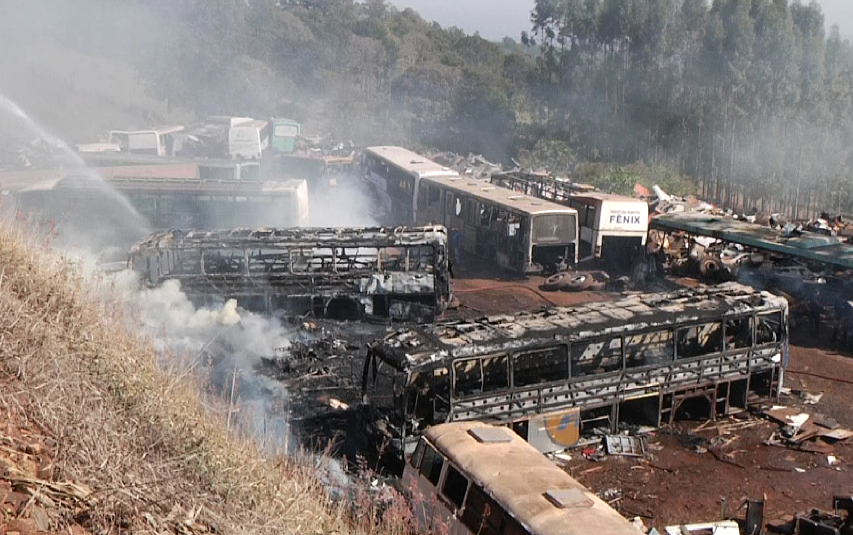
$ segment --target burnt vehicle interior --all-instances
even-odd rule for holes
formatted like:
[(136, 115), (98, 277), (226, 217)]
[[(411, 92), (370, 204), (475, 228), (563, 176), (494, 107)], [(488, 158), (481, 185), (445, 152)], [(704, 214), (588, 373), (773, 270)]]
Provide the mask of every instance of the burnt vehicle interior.
[(449, 302), (449, 274), (445, 230), (441, 227), (408, 229), (236, 229), (224, 231), (171, 231), (153, 234), (133, 247), (128, 263), (149, 287), (170, 279), (178, 280), (190, 299), (199, 302), (235, 298), (244, 309), (266, 311), (283, 310), (293, 314), (349, 320), (373, 317), (428, 322), (442, 312)]

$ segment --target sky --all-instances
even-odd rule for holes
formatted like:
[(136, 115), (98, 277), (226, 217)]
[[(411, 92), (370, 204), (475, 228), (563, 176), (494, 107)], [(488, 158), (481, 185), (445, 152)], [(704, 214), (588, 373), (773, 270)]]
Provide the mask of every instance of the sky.
[[(442, 26), (457, 26), (469, 33), (477, 31), (485, 38), (495, 40), (508, 36), (518, 40), (522, 31), (530, 29), (529, 15), (535, 0), (388, 0), (400, 9), (412, 7), (426, 19), (438, 21)], [(833, 24), (839, 24), (842, 35), (853, 39), (853, 0), (818, 0), (825, 13), (828, 27)]]

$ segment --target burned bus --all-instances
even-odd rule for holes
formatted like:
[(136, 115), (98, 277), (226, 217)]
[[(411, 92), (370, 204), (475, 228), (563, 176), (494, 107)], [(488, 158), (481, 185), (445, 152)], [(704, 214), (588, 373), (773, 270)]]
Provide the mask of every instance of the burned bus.
[(710, 418), (743, 410), (754, 396), (776, 397), (781, 387), (788, 354), (788, 308), (786, 299), (734, 283), (655, 294), (634, 294), (617, 301), (484, 318), (473, 321), (454, 321), (400, 330), (370, 348), (363, 367), (362, 392), (372, 412), (368, 424), (401, 454), (409, 454), (422, 431), (433, 424), (457, 421), (482, 421), (511, 426), (541, 451), (553, 451), (573, 445), (582, 434), (598, 427), (613, 433), (621, 421), (655, 426), (670, 423), (688, 409), (694, 415), (701, 411)]
[(441, 227), (420, 228), (320, 228), (286, 229), (266, 228), (205, 231), (195, 230), (174, 230), (153, 234), (131, 248), (128, 264), (141, 278), (145, 286), (154, 287), (168, 280), (178, 280), (183, 291), (197, 305), (234, 298), (245, 309), (265, 312), (282, 311), (286, 313), (349, 320), (376, 318), (420, 322), (433, 321), (446, 307), (450, 299), (446, 230)]

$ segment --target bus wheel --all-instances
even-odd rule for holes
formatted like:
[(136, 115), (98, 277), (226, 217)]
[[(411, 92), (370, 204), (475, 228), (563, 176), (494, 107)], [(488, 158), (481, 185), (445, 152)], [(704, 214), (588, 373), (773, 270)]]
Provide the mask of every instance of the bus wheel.
[(569, 282), (571, 274), (565, 272), (553, 275), (547, 278), (545, 282), (541, 287), (542, 290), (547, 291), (559, 291), (565, 289)]
[(715, 257), (707, 257), (702, 259), (700, 266), (700, 271), (703, 276), (713, 279), (718, 279), (723, 269), (723, 265), (721, 260)]
[(574, 276), (570, 277), (564, 290), (565, 291), (575, 291), (575, 292), (587, 290), (597, 281), (589, 274), (575, 274)]

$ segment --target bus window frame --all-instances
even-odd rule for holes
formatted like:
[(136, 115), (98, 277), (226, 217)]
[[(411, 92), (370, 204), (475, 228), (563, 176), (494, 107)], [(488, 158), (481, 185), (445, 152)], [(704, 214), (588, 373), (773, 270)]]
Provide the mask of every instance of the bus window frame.
[[(716, 320), (705, 321), (697, 323), (694, 322), (675, 328), (675, 362), (681, 362), (692, 361), (696, 359), (704, 359), (714, 355), (719, 355), (724, 353), (725, 349), (725, 338), (723, 332), (723, 324), (726, 318), (720, 318)], [(681, 344), (680, 337), (682, 333), (694, 328), (700, 328), (714, 324), (719, 324), (720, 338), (718, 342), (719, 346), (713, 351), (688, 357), (683, 357), (679, 348)]]
[[(570, 381), (584, 381), (591, 377), (604, 377), (621, 374), (626, 369), (625, 354), (625, 342), (622, 335), (614, 336), (596, 336), (585, 339), (576, 340), (571, 343), (569, 349), (569, 355)], [(572, 350), (579, 345), (583, 344), (590, 345), (602, 342), (606, 344), (611, 344), (615, 341), (619, 341), (619, 367), (608, 371), (581, 375), (574, 375), (575, 365), (572, 355)]]
[[(427, 442), (425, 445), (424, 453), (421, 458), (421, 464), (417, 471), (418, 478), (422, 477), (434, 488), (438, 490), (442, 484), (444, 469), (446, 462), (444, 455), (435, 447)], [(433, 459), (429, 474), (423, 473), (424, 465), (423, 461), (427, 458), (427, 451), (432, 451), (432, 459)], [(441, 465), (439, 466), (438, 475), (435, 482), (433, 482), (431, 476), (434, 470), (436, 457), (437, 458), (441, 459)]]
[[(561, 384), (568, 383), (571, 379), (571, 351), (568, 343), (558, 343), (553, 345), (525, 348), (523, 350), (513, 351), (510, 356), (510, 366), (511, 374), (510, 389), (513, 391), (522, 391), (533, 390), (541, 388), (545, 385)], [(566, 360), (565, 377), (553, 380), (545, 380), (534, 383), (519, 385), (516, 384), (516, 368), (515, 364), (521, 355), (526, 356), (553, 352), (560, 349), (564, 351)]]
[[(753, 348), (761, 348), (770, 347), (780, 343), (784, 335), (785, 328), (784, 321), (784, 317), (781, 310), (775, 310), (773, 311), (757, 313), (756, 312), (753, 324)], [(777, 330), (775, 332), (776, 336), (776, 340), (773, 341), (758, 343), (760, 317), (777, 316), (779, 321)]]
[[(673, 325), (665, 328), (647, 329), (640, 331), (622, 334), (622, 342), (623, 370), (632, 372), (669, 366), (676, 362), (676, 353), (677, 337)], [(642, 365), (634, 366), (629, 366), (628, 348), (629, 346), (628, 339), (634, 337), (643, 337), (653, 335), (657, 333), (669, 333), (670, 337), (668, 343), (670, 351), (668, 360), (656, 363), (649, 364), (644, 362)], [(646, 346), (651, 344), (647, 343), (641, 345)], [(632, 345), (639, 345), (641, 344), (629, 344)]]
[(414, 452), (410, 459), (409, 463), (412, 468), (419, 474), (421, 463), (423, 459), (424, 452), (427, 444), (425, 438), (421, 437), (418, 441)]
[[(464, 508), (468, 493), (472, 484), (472, 480), (460, 469), (452, 462), (436, 450), (443, 458), (442, 472), (439, 480), (439, 484), (436, 487), (436, 494), (439, 498), (448, 508), (453, 515)], [(451, 469), (455, 471), (465, 482), (465, 490), (458, 505), (448, 496), (445, 491)]]
[[(511, 358), (509, 354), (500, 352), (492, 354), (468, 358), (462, 358), (454, 360), (451, 367), (452, 371), (451, 390), (453, 399), (458, 400), (502, 392), (509, 391), (513, 389), (511, 365)], [(460, 394), (457, 389), (457, 365), (477, 360), (477, 368), (479, 372), (480, 386), (479, 391), (474, 393)], [(486, 389), (486, 371), (485, 360), (499, 360), (505, 359), (505, 373), (506, 381), (505, 386), (491, 389)]]
[[(723, 332), (723, 344), (724, 354), (737, 353), (747, 351), (755, 348), (755, 338), (756, 324), (755, 313), (734, 315), (722, 318), (724, 331)], [(736, 344), (729, 348), (728, 335), (729, 337), (729, 322), (744, 321), (749, 321), (750, 335), (750, 339), (747, 345), (738, 347)]]
[(424, 186), (427, 190), (427, 207), (429, 208), (440, 207), (442, 202), (441, 195), (441, 189), (436, 186), (430, 186), (426, 185)]

